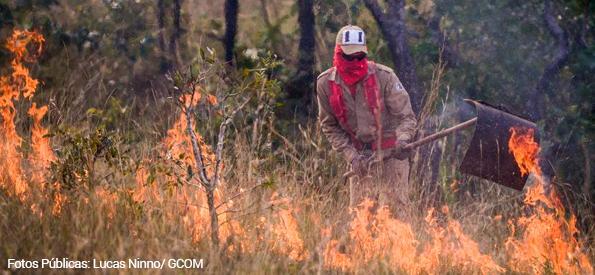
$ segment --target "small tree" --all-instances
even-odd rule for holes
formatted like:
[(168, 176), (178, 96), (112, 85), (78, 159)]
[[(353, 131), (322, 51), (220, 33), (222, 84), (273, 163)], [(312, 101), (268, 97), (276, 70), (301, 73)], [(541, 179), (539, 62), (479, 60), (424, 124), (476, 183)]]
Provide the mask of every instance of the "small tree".
[[(186, 131), (190, 139), (193, 157), (195, 161), (190, 181), (198, 180), (206, 195), (210, 219), (211, 235), (211, 240), (214, 246), (218, 247), (220, 243), (219, 232), (218, 208), (229, 201), (258, 188), (263, 183), (258, 183), (242, 192), (235, 194), (216, 203), (215, 198), (215, 191), (220, 185), (222, 178), (223, 161), (228, 128), (238, 113), (243, 112), (245, 117), (252, 117), (252, 124), (259, 124), (259, 121), (268, 121), (265, 117), (271, 114), (262, 111), (264, 105), (275, 104), (270, 98), (276, 94), (267, 92), (276, 91), (277, 83), (270, 79), (270, 70), (279, 63), (269, 58), (260, 63), (263, 67), (243, 71), (239, 77), (228, 73), (223, 63), (217, 62), (214, 53), (208, 58), (203, 55), (197, 64), (193, 64), (183, 71), (177, 71), (168, 77), (173, 84), (173, 97), (177, 98), (177, 105), (186, 118)], [(195, 120), (207, 116), (204, 114), (213, 114), (205, 119), (204, 124), (216, 130), (216, 137), (210, 143), (197, 134)], [(208, 110), (202, 110), (200, 106), (207, 106)], [(199, 104), (205, 102), (209, 104)]]

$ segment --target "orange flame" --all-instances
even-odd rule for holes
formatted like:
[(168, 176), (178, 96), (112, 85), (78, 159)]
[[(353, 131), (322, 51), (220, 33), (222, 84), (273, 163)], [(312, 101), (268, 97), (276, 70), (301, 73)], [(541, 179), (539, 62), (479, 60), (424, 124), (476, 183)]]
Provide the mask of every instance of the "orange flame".
[[(282, 198), (276, 193), (271, 196), (270, 201), (271, 205), (285, 204), (286, 209), (277, 209), (267, 218), (261, 217), (259, 226), (255, 229), (262, 233), (257, 236), (265, 242), (258, 243), (248, 239), (248, 230), (242, 227), (239, 220), (231, 214), (235, 211), (233, 201), (225, 201), (222, 190), (227, 187), (224, 182), (215, 191), (215, 203), (218, 207), (220, 225), (219, 232), (219, 239), (226, 243), (233, 238), (233, 243), (226, 248), (228, 253), (234, 252), (249, 253), (254, 252), (257, 245), (266, 244), (275, 253), (286, 256), (290, 259), (296, 261), (304, 260), (308, 255), (303, 242), (295, 216), (296, 210), (291, 207), (286, 198)], [(210, 236), (210, 218), (204, 189), (196, 181), (174, 186), (171, 192), (163, 192), (159, 189), (160, 184), (148, 184), (149, 172), (146, 168), (142, 167), (136, 173), (136, 185), (132, 191), (132, 197), (135, 202), (162, 209), (167, 209), (166, 215), (175, 216), (180, 216), (184, 227), (194, 242), (202, 241)], [(167, 131), (167, 136), (163, 141), (167, 148), (166, 159), (172, 159), (176, 158), (191, 169), (195, 167), (194, 156), (188, 152), (192, 152), (191, 141), (187, 132), (187, 116), (182, 113), (171, 129)], [(202, 151), (208, 176), (212, 176), (214, 172), (215, 157), (212, 150), (204, 141), (199, 132), (194, 132)], [(180, 99), (188, 104), (197, 105), (202, 99), (199, 94), (195, 94), (192, 104), (188, 95)], [(175, 175), (156, 178), (155, 181), (161, 181), (176, 180)], [(213, 105), (217, 104), (216, 98), (210, 95), (205, 98), (207, 103)], [(178, 175), (188, 173), (183, 167), (175, 166)]]
[[(441, 224), (432, 209), (426, 217), (423, 232), (428, 238), (422, 238), (412, 229), (412, 225), (391, 217), (390, 211), (384, 206), (372, 212), (372, 202), (368, 200), (353, 211), (353, 219), (348, 230), (349, 243), (345, 244), (338, 240), (329, 240), (322, 252), (325, 267), (355, 272), (377, 261), (388, 264), (391, 271), (413, 273), (439, 273), (445, 264), (459, 268), (464, 272), (498, 273), (506, 271), (489, 255), (482, 253), (480, 245), (463, 232), (463, 227), (456, 221), (449, 218)], [(534, 174), (535, 183), (526, 191), (525, 202), (533, 213), (509, 222), (511, 234), (506, 241), (508, 266), (515, 272), (544, 273), (549, 266), (555, 273), (592, 274), (593, 268), (577, 237), (576, 219), (572, 215), (566, 220), (566, 212), (554, 189), (546, 188), (538, 163), (539, 145), (535, 142), (532, 130), (512, 128), (508, 145), (523, 175)], [(5, 46), (13, 55), (10, 75), (0, 77), (0, 150), (0, 187), (21, 200), (36, 214), (42, 215), (41, 208), (37, 201), (48, 197), (42, 195), (45, 168), (55, 159), (42, 121), (48, 107), (33, 104), (27, 112), (34, 122), (31, 131), (31, 153), (25, 159), (20, 149), (24, 139), (19, 135), (15, 121), (16, 111), (14, 101), (20, 98), (31, 99), (39, 83), (36, 79), (32, 78), (24, 62), (34, 61), (41, 52), (44, 37), (33, 32), (15, 30)], [(284, 204), (285, 208), (279, 209), (260, 219), (258, 241), (248, 240), (249, 229), (242, 227), (238, 219), (230, 214), (234, 211), (232, 202), (223, 202), (226, 185), (222, 184), (215, 197), (221, 223), (220, 239), (225, 241), (233, 239), (237, 246), (228, 248), (228, 252), (254, 252), (258, 244), (264, 244), (275, 253), (283, 255), (294, 261), (305, 261), (309, 256), (302, 238), (296, 215), (299, 209), (292, 206), (287, 199), (275, 194), (270, 198), (272, 204)], [(149, 208), (163, 209), (165, 216), (173, 220), (181, 215), (182, 225), (193, 241), (197, 242), (209, 237), (210, 226), (204, 190), (195, 182), (174, 186), (165, 191), (160, 188), (167, 181), (177, 180), (175, 174), (154, 179), (162, 184), (149, 184), (150, 172), (142, 166), (136, 173), (136, 184), (130, 191), (133, 201)], [(184, 164), (194, 169), (194, 157), (191, 153), (190, 140), (186, 131), (187, 121), (186, 114), (182, 114), (162, 142), (168, 147), (167, 155), (171, 158), (180, 158)], [(109, 220), (114, 220), (118, 195), (99, 186), (94, 192)], [(213, 173), (215, 158), (212, 150), (197, 132), (208, 175)], [(68, 198), (60, 192), (60, 184), (49, 185), (56, 193), (52, 213), (58, 215)], [(213, 106), (218, 104), (216, 97), (207, 94), (205, 101)], [(202, 99), (198, 92), (191, 104), (197, 105)], [(331, 227), (322, 231), (325, 237), (330, 238)], [(185, 174), (185, 168), (176, 167), (178, 175)], [(441, 211), (448, 217), (448, 208), (444, 207)], [(187, 103), (191, 98), (183, 97)]]
[(29, 157), (29, 161), (32, 166), (31, 172), (32, 176), (31, 180), (35, 183), (40, 184), (43, 190), (43, 186), (41, 184), (44, 180), (46, 170), (49, 166), (51, 162), (55, 160), (55, 156), (50, 145), (49, 140), (45, 137), (48, 133), (48, 130), (41, 125), (41, 121), (47, 112), (47, 106), (44, 106), (37, 108), (34, 102), (27, 113), (33, 118), (33, 126), (31, 130), (31, 146), (33, 150), (32, 154)]
[(510, 130), (511, 136), (508, 143), (509, 150), (513, 155), (521, 172), (521, 176), (527, 175), (529, 173), (536, 173), (541, 174), (541, 170), (538, 161), (538, 155), (540, 150), (539, 145), (534, 139), (534, 129), (523, 129), (511, 128)]
[[(141, 167), (137, 172), (136, 179), (136, 185), (132, 192), (134, 201), (152, 206), (158, 206), (162, 209), (169, 209), (169, 216), (182, 215), (182, 223), (194, 242), (200, 241), (210, 236), (210, 218), (206, 198), (206, 193), (197, 181), (174, 186), (172, 192), (168, 194), (159, 189), (160, 184), (146, 184), (149, 174), (146, 168)], [(186, 168), (195, 169), (195, 159), (192, 153), (191, 141), (187, 131), (187, 116), (183, 112), (178, 119), (167, 133), (167, 137), (163, 141), (167, 148), (166, 159), (178, 159), (187, 167), (173, 167), (178, 175), (187, 173)], [(241, 242), (245, 231), (240, 227), (239, 222), (233, 219), (226, 211), (234, 205), (230, 203), (222, 204), (222, 193), (218, 188), (215, 192), (215, 204), (220, 206), (218, 210), (219, 218), (222, 223), (219, 229), (219, 236), (221, 240), (226, 240), (232, 236), (240, 241), (239, 250), (245, 250), (251, 249), (247, 243)], [(212, 150), (204, 141), (201, 135), (195, 131), (196, 136), (203, 155), (207, 176), (212, 176), (214, 172), (215, 156)], [(190, 102), (191, 96), (183, 96), (180, 101), (196, 106), (201, 100), (200, 93), (196, 93)], [(172, 175), (156, 181), (176, 181), (176, 175)], [(216, 103), (215, 99), (208, 99), (209, 104)], [(231, 246), (228, 250), (234, 250)]]
[[(97, 187), (95, 190), (95, 195), (99, 200), (100, 204), (100, 208), (107, 214), (108, 222), (111, 222), (114, 218), (116, 214), (116, 208), (117, 194), (114, 193), (107, 189), (103, 187)], [(110, 223), (107, 224), (110, 225)]]
[[(23, 138), (17, 133), (15, 122), (16, 110), (13, 100), (18, 100), (20, 95), (29, 100), (35, 92), (39, 82), (30, 76), (28, 68), (24, 66), (23, 62), (32, 62), (40, 55), (44, 40), (43, 36), (34, 32), (19, 30), (15, 30), (4, 46), (14, 55), (11, 64), (12, 71), (10, 75), (0, 77), (0, 115), (3, 121), (0, 126), (2, 141), (2, 149), (4, 154), (0, 157), (0, 186), (23, 201), (31, 196), (31, 187), (24, 177), (22, 165), (24, 160), (19, 152)], [(53, 159), (53, 154), (49, 148), (49, 143), (43, 137), (47, 132), (41, 125), (40, 121), (47, 109), (46, 107), (37, 108), (33, 103), (29, 113), (34, 118), (34, 127), (32, 131), (32, 155), (29, 159), (31, 170), (36, 172), (31, 179), (41, 185), (44, 173), (36, 168), (40, 167), (47, 167), (47, 161)], [(38, 209), (35, 205), (31, 209)]]
[[(374, 203), (370, 200), (365, 200), (358, 208), (354, 209), (354, 217), (351, 222), (349, 234), (349, 241), (346, 252), (339, 252), (339, 240), (330, 240), (326, 247), (324, 254), (325, 266), (333, 268), (338, 268), (344, 271), (358, 271), (376, 261), (386, 262), (392, 272), (403, 272), (415, 274), (424, 273), (439, 273), (441, 267), (447, 259), (450, 266), (458, 267), (465, 272), (472, 272), (478, 269), (485, 273), (503, 272), (504, 270), (490, 256), (482, 254), (477, 243), (464, 234), (459, 223), (450, 219), (445, 227), (439, 225), (431, 209), (426, 218), (427, 232), (430, 238), (421, 253), (418, 253), (418, 247), (422, 242), (417, 239), (410, 224), (392, 218), (390, 212), (386, 206), (380, 208), (374, 215), (371, 210)], [(449, 208), (445, 207), (442, 212), (447, 212)]]
[[(576, 221), (573, 215), (568, 219), (565, 218), (565, 210), (553, 187), (546, 191), (544, 179), (539, 165), (538, 156), (540, 149), (534, 138), (533, 130), (510, 128), (511, 136), (509, 142), (509, 149), (523, 174), (534, 173), (534, 183), (529, 187), (524, 200), (527, 207), (531, 209), (533, 213), (520, 218), (515, 223), (509, 222), (512, 234), (506, 241), (506, 246), (509, 251), (509, 263), (513, 270), (518, 272), (539, 273), (545, 273), (548, 266), (557, 274), (592, 274), (593, 269), (586, 254), (581, 251), (581, 244), (577, 239), (578, 231), (576, 227)], [(515, 237), (520, 233), (520, 238)]]
[[(27, 112), (33, 121), (31, 132), (31, 151), (26, 159), (22, 156), (21, 147), (23, 140), (18, 133), (15, 123), (16, 111), (14, 101), (20, 98), (31, 99), (40, 81), (31, 77), (29, 71), (22, 63), (33, 61), (40, 55), (44, 39), (41, 35), (34, 32), (16, 30), (6, 43), (6, 47), (13, 55), (10, 75), (0, 77), (0, 116), (2, 120), (0, 127), (0, 148), (3, 152), (0, 156), (0, 188), (28, 203), (31, 211), (39, 216), (43, 215), (40, 203), (49, 198), (48, 194), (54, 193), (52, 211), (54, 215), (59, 215), (69, 198), (60, 192), (61, 186), (57, 183), (44, 185), (45, 173), (48, 167), (56, 158), (46, 136), (48, 132), (42, 125), (43, 118), (47, 112), (47, 106), (37, 106), (34, 102)], [(183, 225), (193, 240), (197, 242), (209, 236), (210, 227), (205, 195), (204, 191), (197, 182), (174, 186), (167, 191), (160, 188), (166, 182), (177, 181), (175, 174), (155, 179), (163, 184), (149, 184), (149, 177), (153, 177), (146, 168), (142, 167), (136, 173), (136, 185), (129, 191), (134, 202), (143, 204), (149, 208), (164, 209), (166, 216), (173, 220), (181, 215)], [(301, 260), (307, 256), (303, 243), (299, 235), (297, 222), (294, 216), (294, 212), (291, 208), (277, 212), (271, 219), (276, 222), (268, 224), (267, 231), (269, 235), (278, 237), (272, 248), (278, 253), (287, 255), (290, 259)], [(228, 247), (228, 252), (246, 252), (255, 251), (256, 244), (247, 240), (246, 231), (234, 217), (229, 214), (234, 212), (232, 201), (223, 202), (223, 193), (216, 189), (215, 198), (221, 223), (220, 228), (220, 239), (226, 241), (233, 237), (236, 245)], [(168, 148), (167, 158), (177, 158), (192, 169), (196, 166), (192, 152), (190, 139), (187, 133), (187, 117), (182, 113), (163, 142)], [(92, 194), (100, 202), (99, 206), (107, 216), (108, 222), (112, 221), (117, 213), (116, 202), (119, 195), (103, 187), (96, 187)], [(202, 151), (208, 176), (213, 176), (215, 157), (212, 151), (199, 134), (195, 132)], [(201, 101), (201, 95), (199, 90), (190, 102), (190, 96), (181, 98), (185, 103), (196, 105)], [(205, 102), (212, 105), (220, 104), (214, 95), (206, 95)], [(177, 169), (176, 175), (184, 175), (186, 167), (173, 166)], [(41, 192), (46, 186), (50, 187), (52, 192)], [(90, 198), (81, 198), (89, 204)], [(225, 183), (220, 186), (225, 189)]]
[(260, 222), (260, 229), (264, 231), (266, 235), (265, 239), (267, 244), (273, 252), (282, 255), (287, 255), (291, 260), (298, 261), (306, 259), (309, 255), (305, 248), (299, 229), (298, 223), (294, 216), (294, 214), (300, 209), (295, 209), (291, 207), (289, 198), (279, 198), (279, 194), (275, 192), (272, 195), (269, 202), (275, 206), (282, 205), (287, 208), (278, 208), (269, 218), (261, 217)]

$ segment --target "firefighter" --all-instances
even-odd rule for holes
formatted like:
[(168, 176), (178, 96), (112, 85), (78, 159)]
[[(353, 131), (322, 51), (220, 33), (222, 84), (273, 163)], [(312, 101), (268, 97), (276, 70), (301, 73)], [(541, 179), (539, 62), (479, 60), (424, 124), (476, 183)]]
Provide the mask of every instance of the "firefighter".
[(350, 178), (350, 207), (358, 206), (365, 198), (370, 198), (378, 205), (386, 205), (396, 212), (409, 211), (409, 184), (408, 180), (410, 151), (404, 148), (413, 138), (416, 121), (411, 105), (409, 95), (392, 69), (386, 66), (368, 60), (365, 32), (358, 26), (349, 25), (342, 28), (337, 34), (333, 62), (334, 66), (319, 75), (317, 81), (317, 96), (319, 111), (319, 120), (322, 130), (334, 149), (342, 154), (356, 176)]

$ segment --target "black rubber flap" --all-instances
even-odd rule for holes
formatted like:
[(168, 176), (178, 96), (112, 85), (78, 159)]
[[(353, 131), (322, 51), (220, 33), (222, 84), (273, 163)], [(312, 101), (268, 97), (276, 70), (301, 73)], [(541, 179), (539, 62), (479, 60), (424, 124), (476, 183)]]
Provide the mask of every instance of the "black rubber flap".
[(509, 151), (508, 142), (510, 138), (512, 127), (528, 129), (533, 129), (535, 134), (535, 138), (538, 139), (537, 129), (536, 124), (532, 122), (510, 113), (504, 110), (478, 101), (466, 99), (465, 101), (476, 107), (478, 118), (474, 134), (469, 148), (465, 155), (460, 167), (461, 172), (483, 178), (508, 187), (518, 190), (522, 190), (526, 182), (528, 175), (522, 176), (513, 155)]

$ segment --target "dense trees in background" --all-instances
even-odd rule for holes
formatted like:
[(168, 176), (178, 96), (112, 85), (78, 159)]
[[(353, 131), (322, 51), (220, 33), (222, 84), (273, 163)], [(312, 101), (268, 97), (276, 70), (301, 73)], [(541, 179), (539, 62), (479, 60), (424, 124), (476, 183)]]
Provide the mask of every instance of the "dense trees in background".
[[(64, 117), (82, 117), (88, 108), (107, 105), (108, 98), (120, 100), (122, 105), (139, 104), (132, 109), (139, 114), (146, 114), (147, 107), (140, 105), (147, 98), (157, 102), (159, 85), (166, 72), (178, 66), (184, 66), (203, 52), (212, 52), (227, 62), (232, 62), (239, 72), (252, 68), (262, 57), (271, 56), (282, 63), (270, 73), (283, 84), (279, 107), (293, 99), (297, 107), (276, 109), (279, 116), (312, 110), (313, 84), (316, 74), (331, 66), (335, 35), (339, 28), (350, 22), (366, 29), (371, 59), (393, 67), (411, 95), (414, 107), (418, 112), (431, 86), (433, 73), (441, 57), (446, 66), (433, 115), (458, 116), (462, 98), (473, 98), (504, 106), (514, 112), (537, 120), (546, 137), (544, 148), (551, 157), (560, 180), (592, 192), (594, 118), (595, 62), (595, 5), (587, 0), (544, 0), (524, 1), (454, 0), (362, 0), (335, 1), (331, 0), (248, 0), (240, 2), (236, 0), (157, 0), (151, 1), (115, 0), (97, 1), (42, 1), (0, 1), (0, 40), (4, 40), (14, 26), (40, 30), (47, 39), (45, 52), (34, 72), (43, 80), (45, 100), (55, 102), (55, 111), (49, 111), (48, 118), (55, 122), (65, 122)], [(7, 52), (0, 47), (0, 71), (6, 70)], [(456, 162), (456, 157), (444, 155), (436, 159), (441, 162)]]

